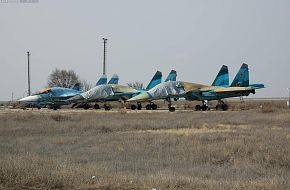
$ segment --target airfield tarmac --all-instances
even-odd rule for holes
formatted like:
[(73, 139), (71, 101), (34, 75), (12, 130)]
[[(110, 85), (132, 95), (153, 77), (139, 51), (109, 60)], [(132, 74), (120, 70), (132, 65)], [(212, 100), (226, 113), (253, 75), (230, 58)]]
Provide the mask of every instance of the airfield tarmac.
[(135, 189), (290, 189), (290, 110), (281, 104), (258, 104), (241, 107), (240, 111), (208, 111), (204, 112), (178, 109), (173, 114), (166, 110), (134, 110), (114, 109), (110, 111), (99, 110), (63, 109), (57, 111), (45, 109), (40, 110), (4, 109), (0, 109), (0, 170), (1, 174), (0, 187), (4, 189)]

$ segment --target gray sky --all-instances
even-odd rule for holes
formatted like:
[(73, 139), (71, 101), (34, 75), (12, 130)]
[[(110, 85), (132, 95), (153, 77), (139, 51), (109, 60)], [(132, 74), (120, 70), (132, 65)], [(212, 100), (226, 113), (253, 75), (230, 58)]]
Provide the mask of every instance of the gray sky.
[(230, 72), (230, 83), (243, 61), (248, 63), (250, 68), (250, 83), (263, 83), (268, 87), (258, 91), (255, 97), (268, 97), (287, 96), (286, 87), (290, 86), (290, 0), (174, 0), (121, 0), (84, 0), (39, 0), (38, 3), (0, 3), (0, 100), (10, 100), (12, 91), (16, 98), (22, 97), (27, 89), (27, 70), (26, 51), (31, 50), (32, 78), (32, 91), (39, 90), (46, 85), (48, 75), (56, 68), (75, 70), (80, 77), (94, 83), (102, 74), (102, 37), (108, 38), (108, 78), (115, 72), (119, 75), (121, 84), (134, 81), (141, 81), (147, 84), (157, 69), (163, 72), (164, 79), (171, 69), (175, 69), (178, 73), (178, 80), (207, 84), (211, 84), (222, 64), (228, 65)]

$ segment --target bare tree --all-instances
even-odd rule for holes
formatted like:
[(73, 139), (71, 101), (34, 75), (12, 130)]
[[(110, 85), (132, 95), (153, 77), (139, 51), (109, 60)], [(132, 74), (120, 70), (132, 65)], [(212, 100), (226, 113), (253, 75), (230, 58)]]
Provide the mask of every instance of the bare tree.
[(128, 86), (135, 88), (144, 88), (144, 87), (143, 83), (136, 81), (134, 82), (127, 83)]
[(76, 83), (80, 83), (80, 81), (78, 75), (72, 70), (64, 70), (56, 69), (49, 75), (48, 80), (47, 84), (48, 86), (49, 87), (56, 87), (54, 86), (61, 87), (70, 88), (74, 86)]
[(93, 87), (92, 83), (90, 83), (86, 80), (85, 79), (81, 81), (81, 87), (84, 92), (85, 92), (89, 90)]

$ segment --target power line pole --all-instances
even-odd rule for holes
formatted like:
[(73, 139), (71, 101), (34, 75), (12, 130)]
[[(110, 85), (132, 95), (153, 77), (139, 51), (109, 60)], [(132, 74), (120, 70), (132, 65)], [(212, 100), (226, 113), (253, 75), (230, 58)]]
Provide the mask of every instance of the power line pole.
[(287, 88), (288, 92), (288, 97), (287, 106), (290, 107), (290, 88), (289, 87)]
[(103, 37), (104, 46), (104, 50), (103, 65), (103, 75), (106, 75), (106, 44), (108, 39), (104, 38)]
[(30, 53), (28, 50), (27, 54), (28, 62), (28, 96), (32, 95), (31, 94), (30, 85)]

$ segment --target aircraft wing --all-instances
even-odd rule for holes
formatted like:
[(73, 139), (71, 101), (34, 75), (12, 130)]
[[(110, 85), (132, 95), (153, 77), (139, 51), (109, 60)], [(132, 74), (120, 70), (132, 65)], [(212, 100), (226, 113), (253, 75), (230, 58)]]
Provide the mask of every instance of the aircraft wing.
[(248, 91), (253, 91), (256, 89), (252, 87), (225, 87), (209, 86), (205, 86), (205, 87), (193, 89), (191, 89), (186, 93), (201, 93), (208, 92), (218, 94), (234, 93), (238, 93)]
[(119, 85), (112, 85), (112, 89), (114, 93), (137, 93), (138, 91), (133, 88), (129, 86)]

